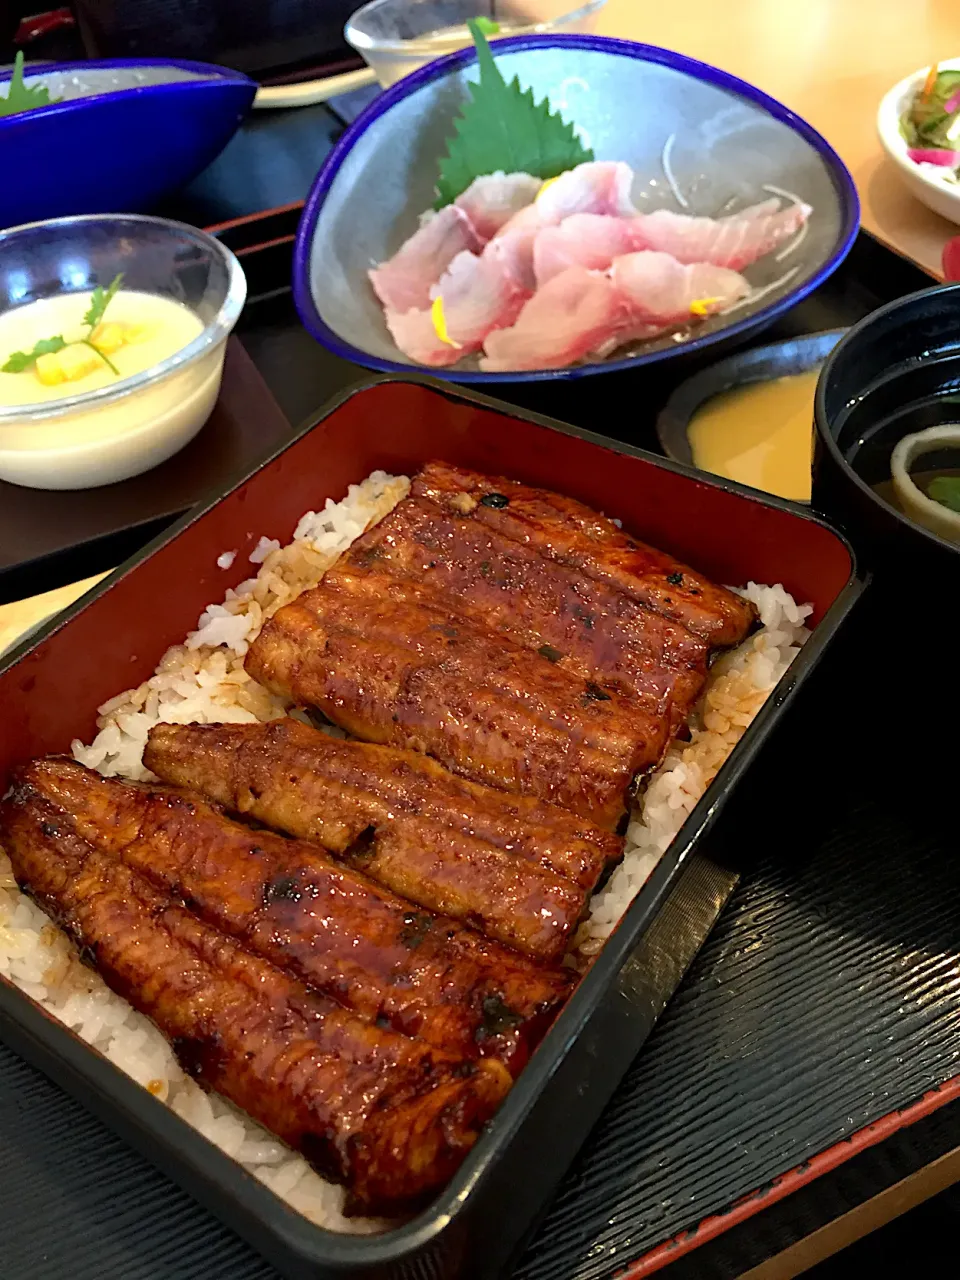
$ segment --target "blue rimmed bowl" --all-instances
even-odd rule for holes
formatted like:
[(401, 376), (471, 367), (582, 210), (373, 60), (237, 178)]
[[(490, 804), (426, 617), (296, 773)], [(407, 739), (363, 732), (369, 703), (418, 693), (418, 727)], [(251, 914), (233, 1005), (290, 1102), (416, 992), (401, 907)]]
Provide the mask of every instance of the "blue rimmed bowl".
[[(194, 177), (228, 144), (251, 106), (257, 86), (250, 78), (228, 69), (189, 61), (154, 59), (125, 59), (94, 62), (54, 63), (28, 68), (25, 80), (28, 86), (42, 84), (63, 101), (0, 118), (0, 150), (5, 177), (0, 184), (0, 228), (74, 214), (145, 211)], [(9, 83), (11, 71), (0, 72), (0, 88)]]
[[(760, 90), (718, 69), (667, 50), (616, 39), (582, 35), (538, 35), (496, 41), (494, 50), (505, 78), (517, 77), (573, 120), (599, 159), (628, 161), (638, 175), (633, 198), (642, 212), (664, 207), (679, 209), (674, 187), (694, 214), (716, 215), (768, 198), (774, 188), (801, 198), (815, 208), (806, 233), (786, 257), (770, 256), (745, 272), (757, 289), (750, 302), (725, 316), (712, 317), (681, 343), (668, 337), (628, 355), (562, 369), (517, 373), (482, 373), (473, 358), (434, 374), (465, 384), (569, 378), (641, 366), (761, 329), (813, 290), (835, 270), (850, 249), (858, 227), (859, 207), (852, 179), (835, 152), (808, 124)], [(298, 231), (294, 263), (294, 295), (302, 323), (317, 340), (346, 359), (383, 372), (409, 371), (411, 363), (394, 345), (366, 276), (370, 266), (389, 257), (416, 228), (419, 213), (432, 205), (438, 162), (475, 70), (475, 52), (468, 48), (412, 72), (378, 97), (345, 133), (316, 176)], [(667, 173), (662, 158), (669, 144)]]

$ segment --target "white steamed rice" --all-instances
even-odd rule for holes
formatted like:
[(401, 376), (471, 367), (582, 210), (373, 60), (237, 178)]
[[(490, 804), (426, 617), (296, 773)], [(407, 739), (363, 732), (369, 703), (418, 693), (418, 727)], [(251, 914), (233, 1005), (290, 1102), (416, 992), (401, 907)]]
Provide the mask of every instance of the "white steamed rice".
[[(75, 759), (103, 773), (136, 780), (153, 777), (143, 768), (142, 755), (148, 731), (155, 722), (256, 722), (281, 718), (288, 705), (256, 684), (243, 670), (243, 658), (267, 617), (314, 584), (350, 543), (408, 493), (409, 479), (376, 472), (339, 502), (303, 516), (288, 546), (263, 537), (248, 559), (259, 567), (256, 576), (227, 591), (222, 604), (210, 604), (184, 643), (169, 649), (148, 681), (109, 700), (99, 710), (98, 733), (91, 744), (72, 743)], [(166, 1040), (148, 1019), (110, 991), (97, 975), (81, 964), (65, 935), (16, 887), (9, 861), (0, 849), (0, 972), (180, 1115), (297, 1210), (316, 1223), (335, 1231), (366, 1232), (383, 1229), (381, 1221), (343, 1216), (344, 1190), (322, 1179), (300, 1157), (219, 1096), (207, 1094), (180, 1069)], [(675, 744), (646, 786), (628, 827), (625, 858), (593, 901), (575, 941), (581, 965), (600, 948), (808, 635), (804, 623), (812, 607), (798, 605), (782, 587), (750, 584), (741, 592), (758, 606), (762, 628), (713, 666), (705, 693), (692, 718), (690, 741)], [(216, 561), (223, 570), (231, 567), (238, 552), (227, 550)]]

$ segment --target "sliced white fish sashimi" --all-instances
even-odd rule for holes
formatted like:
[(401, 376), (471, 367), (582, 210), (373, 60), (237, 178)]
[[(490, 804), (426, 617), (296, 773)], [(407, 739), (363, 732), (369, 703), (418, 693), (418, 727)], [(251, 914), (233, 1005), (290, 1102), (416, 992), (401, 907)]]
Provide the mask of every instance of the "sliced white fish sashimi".
[(459, 346), (462, 352), (478, 350), (491, 329), (512, 325), (532, 292), (523, 288), (512, 272), (508, 261), (488, 249), (479, 257), (466, 252), (458, 255), (431, 293), (432, 300), (441, 299), (443, 320), (449, 340)]
[(422, 309), (429, 306), (431, 289), (460, 252), (480, 250), (482, 243), (468, 215), (455, 205), (448, 205), (427, 221), (406, 241), (392, 258), (368, 272), (375, 293), (387, 310), (404, 313), (412, 309)]
[(480, 363), (481, 369), (492, 372), (561, 368), (587, 356), (609, 342), (610, 338), (630, 322), (630, 311), (621, 293), (606, 275), (573, 266), (553, 277), (525, 304), (513, 327), (496, 329), (489, 334), (484, 345), (485, 356)]
[(541, 286), (568, 267), (578, 265), (593, 270), (607, 270), (614, 259), (637, 248), (633, 220), (609, 215), (583, 213), (570, 215), (560, 225), (544, 227), (537, 232), (533, 247), (533, 264), (536, 283)]
[(491, 330), (512, 325), (533, 291), (522, 287), (511, 270), (509, 260), (497, 253), (491, 253), (489, 246), (480, 257), (466, 251), (458, 255), (432, 290), (430, 308), (400, 313), (387, 313), (387, 323), (395, 342), (411, 359), (433, 367), (443, 367), (479, 350)]
[(742, 212), (717, 219), (689, 216), (662, 209), (636, 218), (637, 248), (643, 247), (670, 254), (682, 263), (706, 263), (740, 270), (769, 253), (800, 230), (812, 211), (809, 205), (797, 203), (779, 211), (771, 211), (769, 201)]
[(440, 369), (482, 351), (481, 369), (496, 372), (561, 368), (588, 357), (602, 358), (628, 342), (649, 339), (721, 312), (750, 295), (752, 286), (739, 272), (800, 233), (813, 210), (798, 200), (781, 209), (781, 194), (735, 213), (713, 219), (665, 210), (639, 214), (631, 199), (634, 174), (624, 162), (587, 162), (546, 183), (527, 173), (494, 173), (477, 178), (452, 205), (422, 218), (420, 228), (390, 260), (368, 273), (396, 345), (414, 362)]
[(523, 307), (514, 326), (491, 331), (485, 343), (481, 368), (493, 372), (559, 368), (590, 355), (603, 356), (628, 342), (651, 338), (673, 327), (714, 314), (750, 293), (750, 285), (739, 273), (709, 264), (683, 265), (668, 255), (648, 250), (615, 257), (609, 273), (588, 270), (582, 266), (571, 266), (551, 277)]
[(622, 162), (593, 161), (582, 164), (544, 185), (536, 199), (535, 206), (542, 226), (557, 225), (572, 214), (587, 213), (628, 217), (637, 213), (631, 199), (634, 174), (630, 166)]
[(529, 217), (530, 209), (525, 209), (513, 217), (487, 245), (484, 250), (484, 255), (499, 258), (520, 287), (531, 293), (535, 291), (537, 283), (534, 271), (534, 243), (539, 230), (539, 223)]
[(464, 355), (463, 351), (441, 340), (436, 329), (431, 309), (414, 309), (401, 313), (386, 309), (385, 316), (387, 327), (397, 347), (410, 359), (419, 364), (438, 368), (454, 364)]
[(467, 214), (478, 235), (484, 240), (489, 240), (519, 211), (533, 202), (542, 185), (542, 180), (523, 172), (508, 174), (499, 172), (479, 177), (456, 199), (455, 204)]
[(652, 251), (641, 251), (616, 258), (609, 274), (614, 285), (629, 305), (632, 316), (639, 323), (669, 327), (714, 314), (750, 293), (750, 283), (737, 272), (710, 264), (682, 264), (668, 254)]

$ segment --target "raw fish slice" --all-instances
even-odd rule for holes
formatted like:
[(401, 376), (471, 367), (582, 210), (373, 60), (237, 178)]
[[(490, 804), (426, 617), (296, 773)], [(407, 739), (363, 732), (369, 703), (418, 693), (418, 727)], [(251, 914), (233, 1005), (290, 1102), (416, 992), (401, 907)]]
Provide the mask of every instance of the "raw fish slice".
[(556, 226), (543, 227), (537, 232), (533, 248), (533, 265), (537, 285), (541, 286), (569, 266), (580, 266), (592, 270), (607, 270), (616, 257), (629, 253), (636, 248), (631, 221), (610, 215), (584, 213), (572, 215)]
[(637, 216), (638, 246), (670, 254), (683, 264), (709, 263), (739, 271), (761, 258), (795, 234), (803, 225), (812, 211), (809, 205), (798, 203), (776, 212), (765, 211), (768, 202), (751, 210), (719, 219), (693, 217), (664, 210)]
[(722, 216), (717, 221), (728, 222), (738, 219), (747, 218), (757, 219), (780, 211), (780, 197), (774, 196), (758, 203)]
[[(639, 342), (648, 342), (666, 333), (671, 329), (671, 325), (649, 322), (639, 322), (632, 325), (628, 325), (614, 334), (590, 354), (593, 360), (602, 360), (624, 347)], [(623, 355), (629, 354), (623, 351)]]
[(542, 184), (542, 180), (524, 172), (507, 174), (499, 172), (479, 177), (455, 200), (455, 205), (467, 213), (478, 235), (484, 240), (489, 240), (521, 209), (532, 204)]
[(441, 297), (447, 333), (451, 341), (459, 346), (462, 354), (479, 349), (490, 330), (512, 325), (533, 290), (523, 289), (511, 271), (508, 260), (496, 252), (488, 252), (490, 246), (480, 257), (465, 252), (457, 256), (431, 293), (431, 298)]
[(536, 199), (535, 206), (542, 226), (557, 225), (571, 215), (582, 213), (631, 217), (638, 213), (630, 198), (635, 174), (624, 162), (588, 162), (564, 173), (543, 189)]
[(570, 267), (554, 277), (526, 303), (513, 326), (491, 332), (483, 346), (487, 357), (481, 361), (481, 368), (489, 372), (534, 369), (561, 368), (589, 354), (605, 344), (630, 321), (630, 310), (622, 295), (607, 276), (578, 267)]
[(388, 311), (404, 313), (414, 309), (428, 308), (430, 304), (430, 291), (459, 252), (481, 249), (482, 244), (467, 214), (452, 204), (427, 220), (403, 245), (392, 258), (368, 272), (370, 281), (378, 297)]
[(530, 205), (516, 213), (501, 229), (485, 248), (484, 253), (502, 257), (506, 267), (520, 285), (531, 293), (535, 292), (537, 285), (534, 269), (534, 242), (542, 226), (536, 205)]
[(520, 232), (531, 233), (539, 230), (543, 224), (537, 203), (525, 207), (512, 216), (497, 233), (496, 239), (500, 239), (513, 233)]
[(479, 256), (465, 251), (457, 256), (431, 292), (431, 299), (441, 298), (446, 341), (440, 337), (432, 309), (420, 309), (401, 314), (387, 312), (387, 323), (394, 340), (403, 352), (416, 361), (434, 367), (445, 367), (480, 349), (485, 338), (494, 328), (511, 326), (533, 291), (521, 285), (514, 274), (510, 258), (490, 246)]
[(389, 310), (385, 311), (385, 322), (396, 345), (411, 361), (433, 367), (443, 367), (453, 364), (462, 357), (463, 351), (442, 341), (437, 333), (430, 309), (413, 309), (403, 313)]
[[(750, 284), (736, 272), (706, 263), (683, 265), (668, 254), (649, 251), (642, 251), (616, 258), (611, 269), (611, 281), (631, 309), (631, 318), (638, 326), (678, 324), (714, 313), (750, 293)], [(691, 308), (695, 302), (701, 305), (695, 312)]]
[(531, 225), (530, 221), (520, 222), (518, 214), (483, 250), (484, 257), (491, 257), (500, 261), (505, 271), (519, 288), (530, 294), (535, 292), (537, 284), (534, 268), (534, 246), (540, 224)]

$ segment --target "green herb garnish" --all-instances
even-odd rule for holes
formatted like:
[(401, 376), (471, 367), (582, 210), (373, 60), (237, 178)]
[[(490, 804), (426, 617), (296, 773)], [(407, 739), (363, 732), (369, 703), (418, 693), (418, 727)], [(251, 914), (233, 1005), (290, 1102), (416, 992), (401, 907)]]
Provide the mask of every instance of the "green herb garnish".
[(480, 16), (475, 19), (476, 26), (481, 31), (484, 36), (489, 36), (498, 34), (500, 30), (500, 24), (494, 20), (485, 16)]
[(69, 343), (60, 335), (38, 341), (30, 352), (19, 351), (12, 353), (1, 369), (7, 373), (20, 373), (32, 368), (39, 356), (58, 352), (70, 345), (85, 345), (95, 352), (117, 377), (121, 373), (107, 355), (98, 348), (92, 340), (92, 335), (101, 323), (107, 308), (121, 286), (124, 273), (119, 273), (105, 290), (99, 285), (93, 290), (89, 307), (83, 318), (83, 323), (89, 330), (86, 336)]
[(92, 292), (90, 305), (83, 318), (83, 323), (93, 330), (102, 322), (106, 310), (118, 291), (123, 281), (123, 273), (119, 273), (111, 282), (105, 291), (101, 286), (96, 286)]
[(927, 489), (928, 496), (936, 502), (955, 512), (960, 512), (960, 476), (954, 476), (940, 475), (931, 480)]
[(24, 81), (24, 56), (22, 51), (17, 51), (7, 96), (0, 96), (0, 117), (15, 114), (39, 107), (58, 104), (63, 99), (51, 99), (49, 91), (43, 84), (28, 88)]
[(447, 153), (440, 163), (435, 209), (439, 209), (453, 202), (477, 177), (501, 171), (507, 173), (526, 172), (545, 181), (594, 158), (593, 152), (584, 147), (571, 124), (566, 123), (557, 112), (550, 112), (548, 100), (535, 103), (532, 89), (522, 90), (517, 76), (508, 85), (499, 70), (477, 19), (467, 22), (477, 50), (480, 80), (469, 85), (471, 95), (454, 124), (454, 133), (447, 143)]
[(39, 340), (30, 352), (16, 352), (12, 354), (2, 368), (3, 372), (17, 373), (25, 371), (33, 365), (39, 356), (57, 352), (63, 349), (67, 344), (61, 334), (50, 338)]

